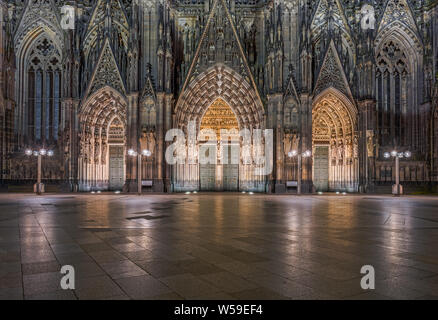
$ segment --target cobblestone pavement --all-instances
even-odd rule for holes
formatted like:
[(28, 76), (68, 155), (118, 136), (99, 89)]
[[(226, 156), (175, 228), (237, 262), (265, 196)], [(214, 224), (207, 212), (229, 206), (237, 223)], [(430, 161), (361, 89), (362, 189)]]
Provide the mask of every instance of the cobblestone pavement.
[[(23, 195), (0, 194), (0, 299), (434, 299), (438, 298), (438, 197), (417, 197), (361, 196), (357, 195), (287, 196), (236, 194), (116, 195), (110, 194)], [(360, 271), (363, 265), (373, 265), (377, 282), (375, 290), (363, 290), (360, 285), (362, 275)], [(75, 290), (61, 290), (61, 265), (72, 265), (75, 269)]]

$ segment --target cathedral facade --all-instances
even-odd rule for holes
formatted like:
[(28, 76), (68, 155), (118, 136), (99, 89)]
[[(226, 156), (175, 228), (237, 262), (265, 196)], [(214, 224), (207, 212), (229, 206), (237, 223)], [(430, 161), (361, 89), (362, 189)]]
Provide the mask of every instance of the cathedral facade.
[[(395, 180), (395, 160), (387, 155), (395, 150), (412, 156), (400, 159), (400, 182), (408, 189), (436, 188), (438, 179), (438, 1), (432, 0), (21, 0), (1, 0), (0, 15), (0, 110), (1, 184), (3, 189), (34, 184), (37, 175), (35, 157), (26, 155), (25, 150), (51, 149), (54, 155), (42, 159), (42, 179), (45, 184), (61, 191), (121, 190), (136, 193), (141, 184), (144, 191), (167, 192), (210, 191), (295, 192), (299, 180), (303, 191), (387, 192)], [(199, 159), (204, 146), (210, 145), (208, 156), (215, 161), (205, 163)], [(167, 158), (175, 151), (185, 160), (173, 163)], [(256, 160), (259, 154), (266, 155), (264, 164)], [(224, 140), (221, 128), (231, 132)], [(216, 141), (204, 133), (215, 133)], [(268, 163), (271, 169), (262, 173)]]

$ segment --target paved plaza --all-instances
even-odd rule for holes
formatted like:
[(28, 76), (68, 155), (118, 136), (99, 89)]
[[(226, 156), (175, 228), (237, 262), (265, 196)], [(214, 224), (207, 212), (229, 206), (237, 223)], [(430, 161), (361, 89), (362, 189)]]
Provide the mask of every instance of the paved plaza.
[[(261, 194), (211, 194), (144, 195), (86, 194), (46, 195), (0, 194), (0, 299), (434, 299), (438, 298), (438, 197), (400, 197), (365, 195), (278, 196)], [(62, 290), (60, 268), (64, 265), (72, 265), (75, 271), (75, 290)], [(369, 264), (375, 269), (375, 290), (361, 289), (361, 267)]]

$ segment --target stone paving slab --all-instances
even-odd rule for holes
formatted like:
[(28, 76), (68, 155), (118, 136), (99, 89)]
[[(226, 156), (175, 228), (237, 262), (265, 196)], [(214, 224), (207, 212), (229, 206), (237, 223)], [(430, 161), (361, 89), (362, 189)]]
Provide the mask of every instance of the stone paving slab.
[[(438, 299), (438, 198), (422, 196), (411, 197), (367, 196), (356, 195), (290, 196), (227, 194), (200, 194), (146, 195), (142, 196), (99, 194), (44, 195), (0, 194), (2, 209), (0, 216), (0, 299), (59, 300), (94, 299), (122, 300), (129, 299), (172, 300), (191, 299), (228, 300), (241, 299), (344, 299), (349, 300)], [(75, 290), (61, 290), (61, 265), (72, 265), (75, 270)], [(370, 265), (375, 268), (376, 290), (363, 290), (360, 285), (363, 265)]]

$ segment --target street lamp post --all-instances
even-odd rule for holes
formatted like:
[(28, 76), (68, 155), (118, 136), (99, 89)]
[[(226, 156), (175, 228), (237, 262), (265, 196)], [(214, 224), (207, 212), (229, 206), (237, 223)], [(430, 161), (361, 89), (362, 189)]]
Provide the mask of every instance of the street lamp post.
[(141, 152), (134, 151), (133, 149), (129, 149), (128, 151), (128, 155), (133, 157), (137, 156), (137, 179), (138, 195), (142, 195), (142, 157), (144, 156), (148, 157), (152, 156), (150, 151), (146, 149)]
[(41, 195), (44, 191), (44, 184), (41, 182), (42, 178), (42, 158), (43, 156), (47, 156), (52, 157), (55, 153), (51, 150), (47, 150), (43, 148), (38, 151), (32, 151), (31, 149), (27, 149), (25, 152), (26, 155), (30, 157), (32, 155), (37, 157), (37, 182), (34, 186), (34, 191), (37, 195)]
[(401, 186), (400, 183), (400, 159), (405, 158), (410, 158), (413, 154), (409, 151), (401, 152), (394, 150), (391, 153), (387, 152), (384, 153), (384, 157), (385, 159), (389, 159), (391, 157), (395, 158), (395, 163), (396, 177), (395, 185), (393, 185), (393, 188), (392, 193), (396, 196), (403, 194), (402, 184)]
[(297, 194), (301, 194), (302, 174), (302, 158), (306, 158), (310, 157), (312, 153), (308, 150), (302, 153), (298, 153), (298, 151), (294, 150), (293, 150), (289, 152), (288, 155), (290, 158), (295, 157), (297, 157), (298, 161), (298, 170), (297, 189)]

